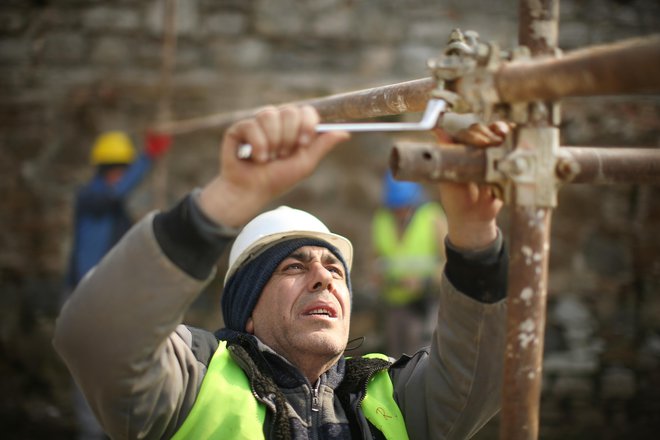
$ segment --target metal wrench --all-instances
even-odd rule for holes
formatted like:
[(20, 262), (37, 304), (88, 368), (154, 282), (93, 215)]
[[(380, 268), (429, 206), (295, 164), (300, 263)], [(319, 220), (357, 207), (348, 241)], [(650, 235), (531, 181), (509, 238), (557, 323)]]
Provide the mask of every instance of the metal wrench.
[[(316, 126), (316, 132), (320, 133), (332, 131), (363, 132), (383, 132), (406, 131), (425, 131), (434, 128), (447, 108), (447, 102), (442, 99), (429, 99), (422, 118), (419, 122), (385, 123), (380, 123), (376, 122), (372, 123), (367, 122), (361, 123), (321, 123)], [(237, 158), (246, 160), (251, 158), (252, 152), (252, 145), (248, 144), (241, 144), (237, 150)]]

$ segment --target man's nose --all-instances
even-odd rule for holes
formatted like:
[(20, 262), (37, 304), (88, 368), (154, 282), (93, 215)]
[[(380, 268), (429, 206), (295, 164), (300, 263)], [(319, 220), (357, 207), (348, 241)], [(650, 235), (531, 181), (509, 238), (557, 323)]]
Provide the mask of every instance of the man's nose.
[(332, 273), (325, 267), (320, 263), (313, 263), (311, 272), (311, 277), (310, 286), (312, 291), (322, 291), (328, 289), (332, 283), (333, 279)]

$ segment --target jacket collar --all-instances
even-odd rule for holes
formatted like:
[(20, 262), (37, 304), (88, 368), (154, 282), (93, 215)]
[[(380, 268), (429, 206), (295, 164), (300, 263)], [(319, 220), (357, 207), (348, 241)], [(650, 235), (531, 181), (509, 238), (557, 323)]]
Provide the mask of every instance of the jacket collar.
[[(299, 369), (264, 343), (254, 336), (244, 333), (236, 332), (227, 339), (227, 345), (240, 345), (246, 352), (259, 370), (273, 379), (276, 385), (283, 388), (294, 388), (304, 384), (311, 385), (305, 376), (301, 373)], [(341, 357), (333, 366), (322, 375), (320, 379), (324, 385), (329, 387), (334, 390), (341, 383), (345, 373), (345, 358)]]

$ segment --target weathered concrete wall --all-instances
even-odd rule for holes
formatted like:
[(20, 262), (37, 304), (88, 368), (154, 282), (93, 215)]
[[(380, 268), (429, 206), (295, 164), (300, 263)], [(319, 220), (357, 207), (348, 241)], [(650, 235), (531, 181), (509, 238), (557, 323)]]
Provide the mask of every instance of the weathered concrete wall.
[[(126, 129), (140, 146), (143, 133), (157, 116), (161, 74), (162, 0), (81, 1), (7, 0), (0, 3), (0, 97), (0, 280), (3, 295), (0, 304), (0, 363), (8, 378), (18, 371), (25, 373), (8, 390), (31, 397), (30, 411), (20, 406), (17, 414), (65, 431), (68, 412), (65, 396), (54, 384), (62, 384), (63, 370), (49, 351), (49, 334), (58, 301), (59, 283), (70, 245), (72, 200), (75, 189), (91, 175), (86, 161), (93, 138), (103, 129)], [(172, 114), (177, 119), (320, 96), (426, 77), (426, 60), (439, 52), (452, 28), (477, 30), (483, 39), (496, 41), (503, 47), (515, 46), (517, 35), (517, 2), (474, 0), (317, 0), (302, 2), (290, 0), (180, 0), (178, 6), (177, 56), (172, 85)], [(577, 395), (572, 390), (633, 373), (635, 380), (622, 387), (647, 400), (644, 391), (659, 382), (657, 336), (660, 325), (660, 233), (659, 188), (623, 185), (615, 187), (577, 186), (563, 189), (553, 223), (550, 293), (554, 300), (570, 293), (588, 305), (595, 321), (593, 334), (586, 344), (599, 344), (596, 369), (575, 375), (559, 373), (579, 384), (566, 388), (566, 380), (548, 380), (548, 407), (567, 401), (586, 407), (585, 400), (599, 397), (599, 386)], [(353, 141), (328, 157), (315, 176), (280, 201), (313, 210), (338, 232), (353, 238), (358, 249), (354, 282), (358, 292), (368, 284), (360, 275), (368, 262), (368, 219), (379, 200), (381, 172), (385, 169), (392, 137), (355, 135)], [(659, 96), (620, 97), (566, 100), (563, 104), (562, 145), (637, 145), (660, 147)], [(660, 5), (654, 0), (561, 1), (560, 46), (566, 50), (660, 31)], [(167, 162), (168, 178), (167, 200), (170, 204), (194, 186), (203, 184), (215, 171), (218, 133), (201, 132), (177, 137)], [(588, 421), (613, 420), (630, 430), (646, 410), (624, 411), (635, 400), (627, 396), (606, 407), (617, 415), (612, 418), (599, 406)], [(156, 206), (153, 185), (147, 181), (131, 203), (136, 218)], [(214, 313), (194, 312), (191, 319), (213, 326), (217, 318), (217, 291), (210, 291), (200, 300)], [(2, 404), (0, 419), (16, 419), (16, 406)], [(35, 364), (30, 343), (46, 353), (43, 368)], [(566, 332), (566, 318), (548, 319)], [(28, 332), (18, 349), (13, 340), (23, 332)], [(614, 367), (623, 367), (624, 375), (608, 375)], [(35, 383), (52, 390), (40, 393)]]

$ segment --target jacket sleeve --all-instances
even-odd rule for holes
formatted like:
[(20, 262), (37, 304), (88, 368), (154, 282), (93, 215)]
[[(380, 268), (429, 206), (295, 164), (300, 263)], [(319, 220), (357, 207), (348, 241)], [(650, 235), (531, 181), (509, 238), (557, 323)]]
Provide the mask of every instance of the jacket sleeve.
[[(205, 366), (196, 359), (191, 348), (192, 338), (190, 330), (180, 324), (187, 309), (215, 274), (211, 268), (191, 274), (180, 265), (181, 261), (200, 263), (200, 259), (191, 260), (183, 244), (181, 253), (176, 251), (182, 237), (165, 237), (175, 225), (186, 240), (191, 238), (182, 229), (190, 228), (177, 218), (189, 218), (184, 209), (185, 201), (171, 212), (157, 215), (151, 214), (135, 225), (95, 268), (84, 278), (62, 309), (55, 328), (54, 345), (82, 390), (106, 432), (114, 439), (142, 438), (150, 439), (171, 437), (186, 417), (193, 403), (205, 372)], [(212, 252), (202, 252), (208, 260), (222, 250), (228, 241), (220, 240), (208, 245), (216, 249)], [(162, 249), (165, 242), (170, 256)]]
[[(418, 351), (412, 358), (404, 357), (393, 365), (391, 372), (395, 388), (395, 396), (405, 418), (410, 438), (423, 439), (469, 439), (498, 412), (500, 407), (506, 325), (506, 301), (502, 292), (506, 290), (506, 271), (501, 268), (507, 265), (507, 256), (500, 239), (496, 249), (485, 256), (453, 255), (449, 251), (447, 266), (440, 287), (438, 321), (430, 348)], [(490, 280), (484, 295), (479, 295), (475, 288), (484, 279)], [(469, 268), (472, 272), (471, 281), (455, 274), (468, 273)], [(458, 290), (456, 284), (462, 285), (462, 290)]]
[(138, 157), (138, 159), (129, 166), (119, 182), (117, 184), (114, 189), (117, 197), (124, 198), (141, 183), (153, 166), (153, 161), (146, 153), (141, 153)]

